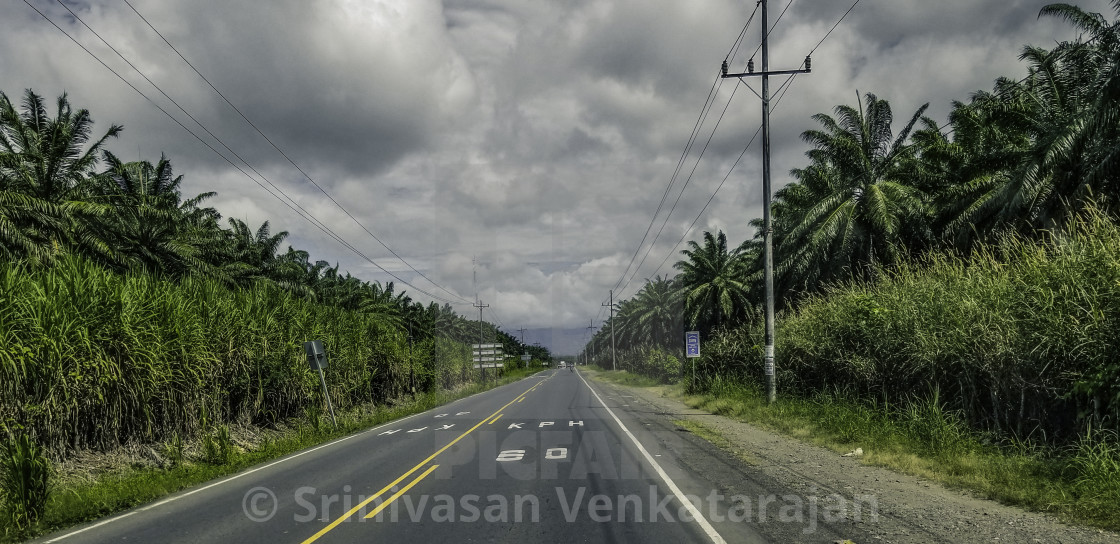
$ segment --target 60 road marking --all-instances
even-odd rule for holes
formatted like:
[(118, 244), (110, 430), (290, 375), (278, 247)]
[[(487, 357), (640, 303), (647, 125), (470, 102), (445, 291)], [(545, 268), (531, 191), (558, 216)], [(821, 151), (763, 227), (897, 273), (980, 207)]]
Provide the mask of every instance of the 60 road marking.
[[(508, 403), (477, 423), (465, 432), (438, 450), (374, 494), (352, 508), (341, 516), (307, 539), (301, 544), (311, 544), (331, 530), (358, 512), (367, 505), (431, 461), (443, 452), (486, 422), (523, 397), (546, 380), (546, 378), (529, 389), (519, 395)], [(389, 504), (427, 475), (439, 465), (433, 465), (406, 486), (381, 504), (374, 510), (373, 515)]]

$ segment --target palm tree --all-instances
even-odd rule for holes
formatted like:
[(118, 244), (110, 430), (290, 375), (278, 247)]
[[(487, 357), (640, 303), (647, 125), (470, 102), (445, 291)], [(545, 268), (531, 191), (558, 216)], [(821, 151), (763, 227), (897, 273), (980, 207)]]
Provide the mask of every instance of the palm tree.
[(735, 321), (738, 316), (742, 316), (749, 304), (748, 297), (749, 287), (747, 281), (743, 245), (729, 252), (725, 234), (720, 230), (716, 236), (705, 231), (703, 247), (694, 241), (688, 241), (688, 248), (680, 252), (688, 258), (675, 263), (674, 267), (682, 272), (677, 279), (683, 294), (686, 320), (691, 325), (704, 330), (710, 330)]
[(138, 266), (152, 273), (180, 276), (192, 273), (211, 274), (211, 266), (203, 259), (217, 230), (216, 220), (217, 212), (211, 208), (200, 209), (198, 204), (216, 194), (210, 191), (182, 202), (180, 188), (182, 176), (174, 176), (170, 162), (163, 156), (155, 166), (146, 161), (124, 163), (109, 151), (103, 154), (108, 165), (107, 171), (95, 177), (92, 200), (110, 205), (113, 210), (102, 223), (106, 239), (110, 239), (128, 265)]
[[(1044, 7), (1039, 14), (1064, 18), (1086, 34), (1088, 39), (1059, 43), (1052, 51), (1027, 45), (1019, 58), (1028, 62), (1028, 76), (1021, 80), (999, 79), (991, 92), (977, 92), (967, 104), (956, 104), (950, 119), (955, 137), (939, 147), (947, 163), (957, 166), (949, 169), (951, 184), (943, 196), (945, 229), (959, 247), (968, 247), (971, 238), (987, 239), (1006, 229), (1028, 234), (1057, 226), (1092, 202), (1113, 210), (1120, 209), (1115, 197), (1120, 179), (1117, 163), (1120, 151), (1120, 21), (1108, 23), (1103, 16), (1066, 4), (1054, 4)], [(1113, 3), (1119, 15), (1120, 3)]]
[(89, 179), (96, 169), (98, 156), (107, 140), (118, 135), (123, 129), (115, 124), (99, 139), (89, 144), (93, 121), (87, 109), (72, 110), (65, 93), (58, 98), (55, 116), (51, 118), (42, 97), (27, 89), (19, 112), (5, 93), (0, 92), (0, 218), (0, 242), (4, 253), (26, 255), (37, 260), (45, 260), (70, 248), (103, 258), (115, 258), (112, 247), (93, 233), (89, 226), (108, 211), (106, 207), (84, 201)]
[(814, 146), (806, 153), (811, 161), (807, 167), (790, 171), (797, 181), (778, 192), (774, 208), (777, 272), (787, 285), (813, 290), (825, 282), (865, 274), (867, 263), (897, 263), (907, 246), (921, 244), (929, 235), (926, 195), (911, 183), (915, 173), (915, 149), (906, 143), (910, 133), (929, 105), (920, 107), (896, 137), (892, 131), (892, 113), (888, 102), (869, 93), (865, 95), (866, 104), (858, 109), (844, 105), (835, 107), (836, 118), (820, 113), (813, 117), (823, 128), (802, 133), (803, 139)]
[(255, 233), (242, 221), (235, 218), (228, 218), (230, 229), (225, 232), (226, 246), (224, 251), (215, 255), (220, 261), (213, 263), (236, 284), (244, 286), (254, 281), (262, 279), (270, 280), (273, 272), (284, 267), (286, 263), (277, 258), (279, 247), (289, 234), (284, 230), (273, 235), (270, 230), (269, 221), (264, 221)]
[(633, 327), (642, 343), (663, 347), (678, 345), (683, 335), (684, 310), (680, 292), (672, 279), (659, 276), (652, 280), (648, 279), (643, 287), (633, 298), (633, 314), (626, 328)]

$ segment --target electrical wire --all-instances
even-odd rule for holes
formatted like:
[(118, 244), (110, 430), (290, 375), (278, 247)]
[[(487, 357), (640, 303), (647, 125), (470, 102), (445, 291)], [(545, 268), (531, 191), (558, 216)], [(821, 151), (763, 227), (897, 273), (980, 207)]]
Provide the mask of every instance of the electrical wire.
[(237, 107), (207, 78), (145, 17), (133, 6), (129, 0), (124, 0), (128, 7), (179, 56), (181, 60), (185, 63), (250, 126), (282, 156), (349, 218), (395, 257), (422, 278), (446, 293), (465, 302), (469, 301), (432, 280), (422, 272), (414, 267), (371, 231), (317, 182)]
[[(656, 275), (692, 230), (708, 208), (731, 174), (740, 162), (761, 131), (761, 124), (744, 149), (695, 218), (678, 241), (668, 253), (651, 275)], [(792, 86), (798, 74), (794, 73), (789, 75), (775, 92), (775, 98), (770, 112), (776, 111), (785, 95)], [(830, 29), (820, 41), (810, 50), (810, 55), (821, 45), (861, 0), (855, 0), (852, 5)], [(800, 68), (805, 68), (803, 62)]]
[[(717, 75), (714, 79), (707, 97), (679, 160), (663, 193), (661, 200), (656, 208), (648, 226), (618, 281), (614, 284), (614, 289), (618, 289), (624, 282), (639, 253), (647, 240), (652, 227), (661, 211), (694, 145), (701, 128), (706, 121), (709, 112), (718, 91), (717, 87), (722, 87), (722, 78)], [(725, 62), (733, 60), (743, 42), (745, 35), (758, 11), (760, 3), (756, 3), (754, 9), (744, 25), (725, 58)], [(651, 243), (650, 248), (651, 249), (657, 238)]]
[(686, 188), (693, 177), (699, 164), (728, 110), (730, 105), (733, 100), (739, 86), (735, 87), (710, 133), (694, 164), (669, 211), (666, 215), (658, 231), (653, 240), (648, 247), (637, 267), (635, 267), (634, 273), (622, 288), (619, 293), (624, 292), (626, 288), (637, 275), (656, 243), (680, 201)]
[[(765, 33), (765, 38), (768, 39), (770, 35), (786, 13), (792, 4), (794, 0), (789, 0), (777, 18), (775, 19), (774, 24), (769, 26)], [(762, 46), (761, 41), (751, 56), (752, 60), (756, 54), (757, 55)], [(763, 24), (766, 24), (765, 20)]]
[[(722, 78), (717, 74), (713, 81), (710, 89), (682, 153), (651, 219), (649, 224), (621, 276), (614, 286), (615, 290), (622, 284), (634, 263), (646, 240), (671, 191), (700, 130), (706, 119), (718, 91), (717, 87), (722, 87)], [(742, 43), (744, 37), (759, 9), (760, 3), (756, 3), (755, 7), (726, 56), (725, 61), (732, 60)]]
[[(64, 29), (56, 23), (48, 16), (27, 0), (23, 1), (43, 18), (83, 50), (114, 75), (173, 121), (201, 143), (236, 169), (302, 218), (321, 230), (330, 237), (362, 258), (398, 281), (436, 300), (452, 304), (460, 304), (428, 292), (413, 285), (392, 273), (371, 259), (344, 239), (323, 225), (311, 214), (297, 204), (293, 205), (279, 196), (259, 181), (185, 125), (169, 112), (140, 90)], [(270, 182), (269, 183), (272, 187), (290, 201), (295, 203), (287, 194)], [(222, 142), (210, 132), (206, 132), (220, 142)], [(83, 20), (82, 24), (89, 28)], [(253, 168), (247, 162), (248, 167)], [(68, 7), (63, 4), (69, 12)], [(79, 17), (71, 11), (74, 16)], [(268, 182), (267, 178), (262, 177)]]

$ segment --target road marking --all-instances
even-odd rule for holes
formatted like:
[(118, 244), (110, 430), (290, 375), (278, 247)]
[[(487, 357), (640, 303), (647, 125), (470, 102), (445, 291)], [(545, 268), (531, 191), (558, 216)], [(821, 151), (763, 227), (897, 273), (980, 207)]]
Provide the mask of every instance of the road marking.
[(696, 507), (693, 503), (686, 498), (683, 493), (651, 455), (637, 439), (635, 435), (628, 429), (589, 384), (580, 376), (584, 384), (599, 401), (602, 406), (611, 416), (621, 429), (631, 440), (640, 452), (655, 470), (659, 476), (666, 484), (677, 499), (709, 537), (714, 544), (723, 544), (727, 543)]
[[(281, 458), (262, 466), (232, 475), (222, 480), (159, 501), (106, 519), (92, 525), (63, 534), (45, 541), (44, 544), (51, 544), (65, 539), (108, 524), (141, 512), (147, 511), (195, 494), (221, 485), (290, 460), (295, 459), (318, 450), (361, 436), (374, 432), (388, 426), (396, 424), (409, 419), (423, 415), (434, 410), (429, 410), (385, 423), (355, 434), (343, 437), (297, 453)], [(462, 401), (489, 391), (484, 391), (458, 400)]]
[(498, 414), (497, 416), (492, 418), (488, 423), (488, 424), (492, 424), (498, 420), (504, 414)]
[(522, 398), (518, 400), (518, 402), (522, 402), (524, 399), (524, 397), (522, 397)]
[[(254, 473), (303, 456), (310, 453), (362, 436), (401, 422), (430, 413), (436, 409), (431, 409), (394, 420), (351, 435), (347, 436), (283, 457), (265, 465), (237, 473), (219, 481), (188, 491), (164, 499), (108, 518), (96, 523), (58, 536), (45, 541), (44, 544), (51, 544), (136, 514), (159, 507), (206, 490), (228, 483)], [(490, 392), (492, 389), (476, 393), (449, 403), (454, 404)], [(539, 385), (549, 378), (537, 383), (534, 387)], [(469, 411), (457, 414), (469, 414)]]
[(364, 517), (368, 519), (376, 516), (379, 512), (405, 493), (421, 480), (427, 476), (440, 465), (433, 465), (420, 475), (384, 502), (380, 504), (371, 512)]
[(503, 450), (496, 459), (496, 461), (500, 462), (517, 461), (522, 460), (525, 454), (525, 450)]
[[(373, 495), (367, 498), (319, 531), (301, 543), (310, 544), (316, 541), (328, 532), (358, 512), (368, 504), (389, 490), (435, 458), (460, 440), (465, 437), (496, 415), (500, 415), (502, 411), (527, 394), (529, 389), (482, 420), (405, 473)], [(389, 504), (400, 494), (399, 492), (392, 498), (382, 503), (379, 507)], [(544, 380), (534, 386), (539, 386)]]

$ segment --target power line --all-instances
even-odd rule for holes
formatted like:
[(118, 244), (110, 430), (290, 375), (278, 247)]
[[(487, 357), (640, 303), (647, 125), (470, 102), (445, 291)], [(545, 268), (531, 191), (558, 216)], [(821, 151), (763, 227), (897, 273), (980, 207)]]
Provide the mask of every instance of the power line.
[[(789, 0), (783, 10), (775, 20), (773, 25), (765, 32), (765, 36), (767, 39), (782, 18), (786, 13), (792, 4), (794, 0)], [(752, 60), (757, 53), (758, 53), (762, 46), (760, 41), (759, 45), (756, 49), (751, 56)], [(758, 4), (762, 4), (759, 1)]]
[(841, 23), (847, 16), (856, 6), (860, 0), (855, 0), (851, 6), (848, 9), (841, 17), (830, 29), (824, 36), (810, 52), (810, 55), (822, 44)]
[[(643, 236), (630, 259), (626, 268), (615, 285), (616, 289), (621, 285), (648, 237), (650, 231), (665, 203), (690, 151), (695, 143), (695, 139), (706, 119), (717, 92), (717, 86), (722, 87), (722, 82), (720, 78), (716, 77), (713, 82), (697, 120), (688, 139), (668, 184)], [(744, 36), (758, 9), (757, 3), (755, 9), (743, 27), (724, 60), (729, 60), (736, 54)]]
[[(365, 260), (400, 282), (436, 300), (452, 304), (460, 304), (445, 298), (435, 295), (417, 287), (400, 278), (371, 259), (340, 236), (324, 225), (292, 199), (282, 190), (262, 175), (260, 176), (278, 192), (294, 204), (290, 204), (267, 187), (223, 154), (185, 125), (169, 112), (136, 87), (89, 49), (57, 24), (53, 20), (27, 0), (23, 1), (43, 18), (108, 70), (201, 143), (298, 215)], [(110, 45), (64, 5), (70, 13), (112, 49)], [(224, 146), (229, 149), (217, 136), (207, 130), (207, 132)], [(253, 167), (238, 156), (251, 170)], [(198, 121), (188, 114), (198, 125), (203, 126)], [(165, 95), (155, 84), (147, 80)]]
[[(753, 143), (761, 131), (761, 125), (730, 169), (713, 192), (711, 196), (681, 237), (651, 275), (656, 275), (692, 230), (700, 218), (705, 212), (725, 183), (732, 172), (737, 166), (749, 148)], [(771, 111), (775, 111), (799, 74), (795, 73), (788, 76), (775, 93), (776, 97)], [(855, 0), (849, 8), (812, 49), (810, 55), (816, 51), (854, 8), (861, 0)], [(801, 66), (803, 69), (804, 61)]]
[(504, 327), (502, 320), (498, 316), (493, 308), (487, 305), (487, 310), (494, 319), (497, 324), (496, 328), (500, 329)]
[[(614, 289), (618, 289), (625, 279), (647, 239), (649, 234), (673, 187), (702, 127), (713, 104), (718, 87), (722, 87), (722, 80), (717, 76), (713, 82), (697, 120), (687, 141), (685, 147), (665, 189), (661, 199), (640, 241), (618, 281), (614, 284)], [(760, 4), (756, 3), (755, 7), (729, 51), (724, 61), (732, 59), (737, 52), (750, 25), (758, 11)]]
[[(199, 127), (254, 173), (276, 190), (280, 191), (278, 187), (256, 169), (228, 145), (179, 104), (175, 99), (170, 96), (157, 84), (153, 81), (141, 70), (91, 27), (86, 22), (61, 0), (57, 0), (72, 16), (135, 71), (146, 81)], [(289, 197), (288, 200), (296, 207), (307, 213), (306, 209)], [(318, 221), (316, 217), (310, 216), (313, 220)], [(281, 192), (283, 196), (288, 197), (286, 193)]]
[(622, 283), (645, 243), (658, 215), (662, 209), (693, 145), (703, 123), (709, 111), (718, 87), (722, 86), (722, 82), (717, 75), (713, 82), (707, 97), (680, 158), (658, 205), (643, 236), (632, 255), (628, 264), (613, 288), (618, 288)]
[(179, 57), (185, 63), (247, 123), (310, 182), (317, 188), (337, 207), (354, 222), (395, 257), (424, 279), (446, 293), (466, 303), (467, 299), (447, 289), (429, 278), (410, 264), (370, 230), (341, 204), (326, 190), (318, 183), (238, 108), (207, 78), (145, 17), (133, 6), (129, 0), (124, 1), (139, 18), (169, 46)]
[(761, 125), (760, 125), (735, 162), (721, 181), (705, 204), (681, 237), (654, 271), (651, 275), (655, 275), (661, 269), (692, 230), (698, 221), (703, 215), (731, 174), (741, 161), (761, 131)]
[(661, 225), (653, 240), (648, 247), (642, 259), (626, 283), (619, 291), (623, 292), (640, 270), (656, 243), (680, 201), (686, 188), (695, 174), (696, 170), (726, 113), (739, 87), (735, 86), (717, 121), (713, 127), (704, 145), (669, 211), (665, 216)]

